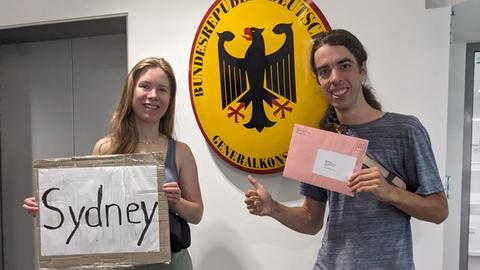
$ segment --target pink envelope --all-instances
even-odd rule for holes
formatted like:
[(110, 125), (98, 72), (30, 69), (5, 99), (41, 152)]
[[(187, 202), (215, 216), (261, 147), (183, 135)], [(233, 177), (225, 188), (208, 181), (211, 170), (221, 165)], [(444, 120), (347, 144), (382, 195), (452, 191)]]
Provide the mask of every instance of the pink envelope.
[(361, 139), (354, 137), (344, 135), (296, 124), (295, 123), (283, 176), (341, 193), (351, 196), (355, 196), (347, 185), (347, 179), (353, 172), (361, 169), (368, 145), (368, 140)]

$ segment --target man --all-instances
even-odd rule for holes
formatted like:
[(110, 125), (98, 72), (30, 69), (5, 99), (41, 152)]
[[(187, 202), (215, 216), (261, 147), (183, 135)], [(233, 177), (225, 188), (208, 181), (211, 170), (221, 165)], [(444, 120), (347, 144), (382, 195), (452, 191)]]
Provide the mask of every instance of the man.
[(367, 54), (363, 46), (355, 36), (344, 30), (333, 30), (321, 34), (315, 38), (311, 55), (311, 66), (316, 76), (318, 83), (330, 103), (320, 124), (320, 128), (369, 140), (368, 154), (389, 171), (406, 181), (407, 190), (397, 187), (384, 178), (378, 167), (364, 168), (354, 173), (349, 179), (348, 185), (356, 195), (351, 197), (304, 183), (300, 183), (300, 193), (305, 196), (303, 205), (299, 207), (288, 207), (275, 201), (264, 187), (249, 175), (248, 179), (254, 187), (246, 192), (245, 202), (250, 213), (255, 215), (272, 217), (293, 230), (308, 234), (316, 234), (323, 226), (325, 209), (328, 200), (329, 212), (323, 240), (314, 269), (414, 269), (410, 217), (439, 224), (448, 217), (448, 205), (426, 130), (415, 117), (381, 111), (381, 106), (371, 91), (365, 84), (367, 77)]

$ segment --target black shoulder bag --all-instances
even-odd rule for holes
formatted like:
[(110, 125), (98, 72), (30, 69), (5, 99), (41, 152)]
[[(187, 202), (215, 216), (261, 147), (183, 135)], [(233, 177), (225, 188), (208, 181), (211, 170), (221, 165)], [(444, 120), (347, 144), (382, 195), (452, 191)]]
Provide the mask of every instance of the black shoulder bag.
[(177, 214), (173, 212), (169, 211), (170, 236), (171, 251), (175, 252), (179, 252), (181, 250), (189, 247), (191, 243), (191, 239), (190, 230), (188, 223), (181, 217)]

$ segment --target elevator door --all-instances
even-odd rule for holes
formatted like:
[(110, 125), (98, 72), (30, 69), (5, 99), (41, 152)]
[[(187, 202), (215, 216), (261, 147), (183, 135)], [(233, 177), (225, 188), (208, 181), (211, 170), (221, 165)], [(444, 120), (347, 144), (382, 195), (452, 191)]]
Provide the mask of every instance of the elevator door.
[(96, 140), (105, 134), (108, 122), (119, 96), (127, 73), (126, 44), (125, 34), (117, 34), (82, 38), (14, 44), (0, 46), (0, 114), (2, 209), (1, 208), (4, 269), (37, 269), (35, 255), (37, 248), (34, 238), (34, 219), (27, 215), (21, 207), (23, 199), (32, 194), (32, 159), (63, 157), (90, 154)]

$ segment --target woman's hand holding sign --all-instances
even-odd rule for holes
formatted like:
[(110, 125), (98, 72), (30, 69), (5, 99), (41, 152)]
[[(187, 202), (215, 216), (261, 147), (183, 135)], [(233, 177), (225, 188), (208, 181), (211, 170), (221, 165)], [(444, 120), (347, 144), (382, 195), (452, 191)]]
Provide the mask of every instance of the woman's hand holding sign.
[(39, 210), (38, 205), (34, 197), (29, 197), (24, 200), (22, 207), (23, 208), (27, 211), (27, 213), (34, 217), (35, 217), (38, 211)]
[(165, 183), (162, 188), (167, 198), (170, 210), (171, 209), (175, 209), (176, 204), (178, 203), (181, 198), (181, 196), (182, 192), (177, 182), (168, 182), (170, 183)]

